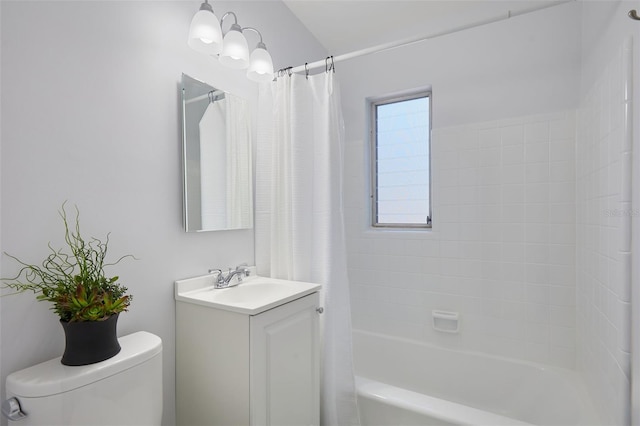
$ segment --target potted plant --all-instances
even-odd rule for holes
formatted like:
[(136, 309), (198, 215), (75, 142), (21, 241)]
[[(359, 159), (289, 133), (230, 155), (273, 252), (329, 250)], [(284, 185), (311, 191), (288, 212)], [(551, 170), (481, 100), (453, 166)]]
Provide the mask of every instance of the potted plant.
[(5, 286), (20, 292), (31, 291), (37, 295), (36, 300), (51, 302), (53, 311), (58, 315), (65, 333), (65, 351), (60, 362), (66, 365), (84, 365), (102, 361), (116, 355), (120, 350), (116, 332), (118, 315), (129, 307), (133, 296), (127, 294), (127, 288), (117, 282), (119, 276), (107, 277), (103, 269), (117, 264), (124, 259), (133, 255), (126, 255), (111, 263), (106, 263), (109, 235), (103, 241), (96, 238), (86, 240), (80, 235), (79, 218), (79, 211), (76, 206), (75, 228), (69, 228), (64, 202), (60, 213), (64, 226), (66, 249), (54, 249), (49, 242), (48, 246), (51, 252), (40, 265), (29, 264), (12, 255), (5, 254), (19, 263), (22, 267), (14, 278), (2, 279)]

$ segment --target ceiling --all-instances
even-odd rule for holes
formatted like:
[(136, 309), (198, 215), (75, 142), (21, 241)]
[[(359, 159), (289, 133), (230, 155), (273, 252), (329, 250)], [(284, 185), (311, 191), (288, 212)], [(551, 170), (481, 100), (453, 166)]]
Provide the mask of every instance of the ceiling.
[(490, 19), (519, 13), (562, 2), (549, 0), (359, 0), (283, 0), (287, 6), (327, 50), (329, 54), (334, 56), (389, 42), (401, 40), (419, 35), (429, 35)]

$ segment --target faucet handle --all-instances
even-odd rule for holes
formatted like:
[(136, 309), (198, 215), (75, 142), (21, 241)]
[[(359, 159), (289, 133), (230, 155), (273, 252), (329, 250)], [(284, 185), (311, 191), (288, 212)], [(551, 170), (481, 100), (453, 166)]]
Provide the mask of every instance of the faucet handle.
[(236, 271), (242, 272), (245, 277), (251, 276), (250, 275), (250, 270), (246, 262), (236, 266)]
[(216, 281), (218, 284), (223, 283), (224, 283), (224, 278), (223, 273), (221, 269), (209, 269), (209, 274), (217, 274)]

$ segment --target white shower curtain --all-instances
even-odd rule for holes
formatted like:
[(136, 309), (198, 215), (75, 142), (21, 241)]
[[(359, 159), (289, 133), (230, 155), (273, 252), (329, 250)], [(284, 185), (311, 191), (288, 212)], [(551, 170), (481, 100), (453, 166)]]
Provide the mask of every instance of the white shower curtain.
[(256, 263), (260, 274), (278, 278), (322, 283), (324, 314), (320, 317), (323, 343), (322, 376), (321, 425), (359, 425), (352, 366), (350, 305), (342, 206), (342, 159), (343, 127), (338, 87), (333, 72), (308, 77), (295, 74), (278, 78), (276, 82), (260, 86), (260, 96), (256, 167)]

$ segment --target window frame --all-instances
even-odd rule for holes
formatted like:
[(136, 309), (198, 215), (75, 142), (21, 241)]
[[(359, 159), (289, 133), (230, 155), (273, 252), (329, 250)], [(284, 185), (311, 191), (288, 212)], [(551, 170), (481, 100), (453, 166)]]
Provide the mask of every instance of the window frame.
[[(432, 105), (433, 97), (431, 88), (415, 90), (399, 95), (394, 95), (377, 98), (370, 101), (370, 140), (369, 144), (370, 148), (370, 178), (371, 226), (375, 229), (405, 229), (409, 230), (424, 229), (431, 229), (433, 225), (432, 205), (433, 207), (432, 184)], [(378, 185), (377, 132), (378, 128), (377, 111), (378, 106), (423, 98), (428, 98), (429, 111), (428, 122), (428, 162), (429, 192), (428, 197), (429, 209), (426, 223), (382, 223), (378, 222)]]

